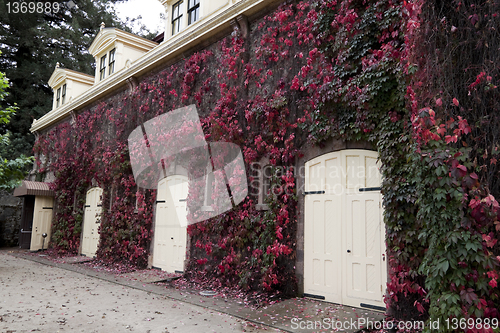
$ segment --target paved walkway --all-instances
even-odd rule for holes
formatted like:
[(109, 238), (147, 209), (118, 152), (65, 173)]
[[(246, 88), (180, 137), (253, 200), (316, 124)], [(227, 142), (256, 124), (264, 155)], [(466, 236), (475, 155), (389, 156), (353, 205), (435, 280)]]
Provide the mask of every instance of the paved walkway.
[[(383, 314), (369, 310), (352, 308), (319, 301), (301, 298), (295, 298), (272, 305), (255, 309), (248, 306), (237, 300), (224, 298), (202, 296), (196, 291), (180, 290), (163, 285), (143, 282), (107, 272), (94, 270), (82, 264), (67, 262), (55, 262), (43, 256), (30, 254), (22, 251), (4, 250), (0, 252), (0, 282), (2, 287), (0, 291), (0, 330), (5, 329), (5, 317), (2, 321), (2, 316), (9, 308), (2, 300), (7, 290), (2, 290), (6, 288), (5, 280), (11, 273), (3, 271), (14, 265), (12, 261), (16, 258), (18, 267), (22, 259), (43, 264), (32, 267), (30, 280), (39, 275), (38, 271), (48, 268), (52, 272), (56, 271), (60, 272), (62, 281), (71, 276), (104, 280), (99, 285), (106, 283), (107, 289), (111, 286), (120, 286), (129, 293), (135, 292), (134, 301), (146, 300), (151, 302), (154, 297), (158, 302), (160, 295), (161, 303), (154, 305), (160, 308), (164, 308), (163, 304), (167, 301), (177, 301), (178, 306), (188, 307), (187, 318), (183, 321), (182, 316), (174, 318), (174, 324), (165, 326), (165, 330), (155, 330), (144, 325), (148, 318), (157, 317), (162, 317), (163, 311), (158, 309), (159, 314), (149, 308), (149, 312), (139, 313), (131, 313), (133, 318), (129, 317), (134, 324), (127, 324), (130, 330), (134, 327), (142, 327), (137, 332), (183, 332), (182, 328), (187, 328), (186, 323), (193, 322), (192, 317), (202, 318), (205, 325), (191, 326), (186, 332), (219, 332), (228, 330), (250, 332), (261, 332), (260, 326), (268, 327), (268, 331), (303, 332), (329, 332), (333, 331), (350, 332), (357, 332), (363, 327), (359, 324), (367, 321), (376, 322), (384, 318)], [(210, 317), (202, 317), (220, 313), (227, 315), (214, 320), (210, 321)], [(70, 320), (63, 316), (62, 323), (57, 324), (62, 328)], [(104, 302), (114, 295), (98, 298), (99, 302)], [(100, 330), (101, 328), (94, 332), (114, 332), (114, 330)], [(10, 285), (24, 282), (9, 280)], [(77, 288), (81, 282), (77, 281), (74, 287)], [(146, 318), (138, 323), (137, 318)], [(224, 326), (221, 318), (229, 325)], [(62, 295), (60, 301), (66, 301)], [(62, 293), (55, 288), (54, 292)], [(108, 294), (101, 290), (100, 294)], [(29, 272), (25, 272), (25, 279)]]

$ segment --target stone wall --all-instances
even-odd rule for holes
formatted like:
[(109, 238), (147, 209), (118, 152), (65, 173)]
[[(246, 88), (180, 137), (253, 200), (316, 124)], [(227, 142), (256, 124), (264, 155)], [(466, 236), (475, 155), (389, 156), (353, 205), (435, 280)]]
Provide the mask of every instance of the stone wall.
[(0, 191), (0, 247), (7, 247), (18, 246), (20, 224), (22, 209), (22, 199), (13, 196), (11, 192), (4, 191)]

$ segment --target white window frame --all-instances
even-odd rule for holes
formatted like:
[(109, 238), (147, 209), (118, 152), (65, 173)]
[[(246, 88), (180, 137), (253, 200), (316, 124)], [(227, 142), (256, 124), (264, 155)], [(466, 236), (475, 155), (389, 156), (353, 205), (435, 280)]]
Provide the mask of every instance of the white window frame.
[[(200, 0), (187, 0), (187, 8), (188, 26), (194, 23), (199, 20), (200, 16)], [(192, 21), (192, 13), (194, 13), (194, 21)], [(192, 7), (191, 3), (193, 3)]]
[(170, 36), (174, 36), (181, 32), (186, 28), (200, 20), (202, 16), (202, 0), (175, 0), (167, 3), (174, 3), (170, 5), (167, 4), (168, 8), (167, 12), (170, 12), (168, 24), (166, 28), (168, 30), (170, 30)]
[(107, 54), (104, 54), (100, 59), (100, 68), (99, 73), (100, 80), (104, 80), (106, 76), (106, 62)]
[(215, 176), (213, 172), (211, 163), (207, 166), (205, 174), (205, 186), (204, 197), (203, 206), (201, 207), (201, 211), (213, 211), (212, 205), (214, 204), (212, 197), (213, 188), (213, 184), (215, 179)]
[(143, 193), (143, 189), (137, 185), (136, 188), (135, 204), (134, 213), (137, 214), (138, 214), (139, 210), (138, 211), (139, 206), (138, 195), (139, 194)]
[(184, 28), (182, 22), (183, 24), (182, 16), (183, 18), (184, 12), (183, 8), (184, 0), (180, 0), (173, 4), (172, 6), (171, 29), (171, 34), (172, 36), (178, 33)]
[(60, 106), (61, 92), (61, 87), (59, 87), (56, 92), (56, 108)]
[[(268, 158), (264, 156), (260, 161), (252, 163), (252, 169), (251, 175), (258, 184), (257, 186), (258, 188), (256, 210), (269, 210), (269, 206), (264, 202), (267, 196), (267, 192), (270, 188), (270, 175), (266, 177), (266, 170), (272, 167), (271, 166)], [(256, 165), (259, 169), (254, 169)], [(258, 173), (255, 176), (255, 170)]]
[(109, 76), (114, 73), (115, 67), (115, 62), (116, 48), (114, 48), (109, 52), (108, 69), (108, 76)]
[(61, 101), (61, 105), (64, 105), (66, 98), (67, 88), (67, 84), (65, 84), (67, 83), (63, 84), (62, 88)]

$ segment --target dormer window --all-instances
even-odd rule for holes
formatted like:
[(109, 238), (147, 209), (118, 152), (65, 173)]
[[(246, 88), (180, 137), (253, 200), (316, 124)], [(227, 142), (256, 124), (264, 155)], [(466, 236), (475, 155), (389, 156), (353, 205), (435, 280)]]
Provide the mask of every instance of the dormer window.
[(188, 0), (188, 25), (189, 25), (195, 22), (199, 19), (200, 1), (201, 0)]
[(56, 107), (59, 107), (60, 106), (61, 92), (61, 88), (58, 88), (57, 90), (56, 103)]
[(55, 69), (48, 82), (50, 87), (53, 89), (53, 98), (52, 109), (55, 109), (72, 102), (73, 98), (74, 98), (88, 90), (93, 85), (95, 81), (94, 77), (86, 74), (70, 70), (71, 69), (61, 68), (58, 62)]
[[(180, 0), (172, 5), (171, 17), (172, 29), (172, 35), (176, 34), (188, 26), (192, 24), (200, 19), (200, 0)], [(183, 16), (187, 16), (187, 22), (183, 20)]]
[(115, 50), (117, 49), (112, 49), (109, 53), (109, 62), (108, 66), (109, 70), (109, 75), (113, 74), (114, 73), (115, 65)]
[(61, 105), (63, 105), (65, 103), (66, 95), (67, 86), (65, 83), (62, 87)]
[(101, 57), (100, 62), (100, 80), (103, 80), (105, 78), (106, 72), (106, 61), (107, 55), (105, 55)]
[(182, 6), (183, 2), (182, 0), (173, 5), (172, 10), (172, 35), (176, 34), (177, 33), (181, 30), (182, 24)]
[[(100, 71), (99, 75), (101, 81), (102, 80), (106, 77), (106, 66), (107, 64), (108, 69), (108, 73), (107, 74), (108, 76), (114, 73), (115, 69), (115, 56), (116, 50), (114, 47), (109, 53), (109, 58), (107, 53), (100, 58)], [(108, 58), (108, 63), (106, 63), (106, 62)]]
[(104, 24), (101, 24), (101, 29), (89, 48), (89, 53), (94, 57), (95, 65), (95, 85), (103, 81), (116, 74), (125, 69), (129, 68), (131, 64), (153, 48), (159, 44), (157, 43), (127, 32), (121, 30), (116, 28), (106, 28)]

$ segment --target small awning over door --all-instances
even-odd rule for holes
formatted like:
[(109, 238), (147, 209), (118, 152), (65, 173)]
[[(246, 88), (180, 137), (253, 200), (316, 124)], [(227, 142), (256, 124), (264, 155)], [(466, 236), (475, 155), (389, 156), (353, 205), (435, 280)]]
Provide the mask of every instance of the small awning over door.
[(32, 181), (23, 181), (21, 185), (14, 190), (14, 196), (19, 197), (28, 195), (43, 196), (47, 196), (54, 197), (54, 192), (50, 188), (48, 183)]

